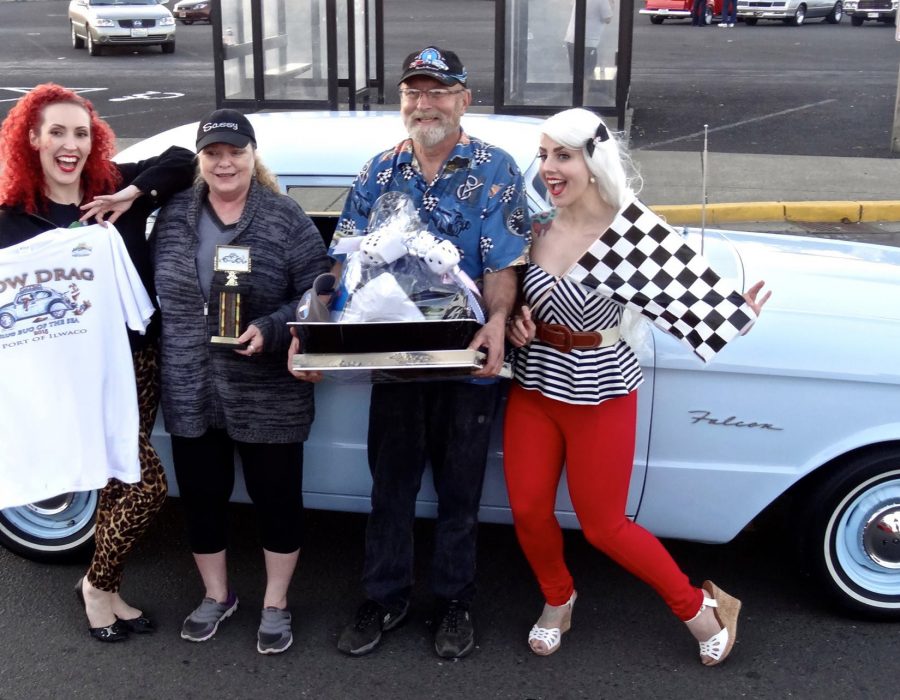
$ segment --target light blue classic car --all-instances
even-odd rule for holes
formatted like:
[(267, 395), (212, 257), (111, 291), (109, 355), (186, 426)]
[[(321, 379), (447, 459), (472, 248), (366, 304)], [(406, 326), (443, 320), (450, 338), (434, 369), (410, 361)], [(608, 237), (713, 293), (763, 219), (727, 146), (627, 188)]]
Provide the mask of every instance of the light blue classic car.
[(50, 316), (54, 319), (60, 319), (69, 311), (75, 308), (66, 296), (55, 290), (39, 284), (30, 284), (20, 288), (11, 302), (0, 306), (0, 327), (4, 330), (10, 329), (19, 321), (24, 319)]
[[(660, 536), (714, 543), (727, 542), (761, 514), (777, 511), (784, 519), (784, 534), (797, 543), (804, 564), (841, 605), (882, 617), (900, 617), (900, 249), (772, 234), (689, 230), (684, 235), (710, 259), (715, 269), (739, 287), (762, 278), (775, 293), (752, 332), (729, 346), (707, 367), (674, 339), (654, 330), (640, 354), (646, 380), (639, 390), (638, 438), (627, 514)], [(352, 178), (368, 157), (404, 137), (397, 113), (284, 113), (250, 115), (259, 139), (259, 153), (289, 194), (297, 199), (328, 236)], [(305, 503), (312, 508), (365, 512), (369, 506), (370, 479), (366, 461), (368, 385), (324, 382), (316, 387), (317, 417), (305, 452)], [(94, 494), (72, 494), (0, 513), (0, 542), (27, 556), (48, 559), (71, 554), (91, 544)], [(537, 119), (469, 115), (463, 119), (466, 130), (511, 152), (525, 173), (533, 209), (545, 208), (536, 159)], [(511, 521), (501, 469), (501, 421), (497, 421), (482, 501), (481, 519), (492, 522)], [(121, 160), (139, 160), (174, 143), (192, 147), (197, 125), (187, 125), (159, 135), (121, 153)], [(561, 486), (556, 506), (563, 525), (578, 527), (566, 489)], [(419, 497), (419, 513), (426, 517), (435, 513), (435, 496), (427, 479)], [(168, 438), (160, 426), (155, 441), (165, 461), (172, 462)]]

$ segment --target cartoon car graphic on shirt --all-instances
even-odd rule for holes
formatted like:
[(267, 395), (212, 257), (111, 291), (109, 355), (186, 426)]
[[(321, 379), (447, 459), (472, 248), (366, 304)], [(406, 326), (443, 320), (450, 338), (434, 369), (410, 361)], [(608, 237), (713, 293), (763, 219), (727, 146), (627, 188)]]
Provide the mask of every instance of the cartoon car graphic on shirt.
[(24, 285), (16, 294), (14, 300), (0, 307), (0, 328), (5, 329), (12, 328), (17, 321), (43, 315), (48, 315), (55, 319), (60, 319), (69, 311), (74, 310), (75, 307), (66, 296), (55, 290), (39, 284)]

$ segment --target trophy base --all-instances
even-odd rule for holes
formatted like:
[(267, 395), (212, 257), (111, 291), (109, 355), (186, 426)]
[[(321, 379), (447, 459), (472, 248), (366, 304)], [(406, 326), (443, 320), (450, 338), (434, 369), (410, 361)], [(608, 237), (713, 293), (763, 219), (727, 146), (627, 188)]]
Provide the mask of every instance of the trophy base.
[(225, 336), (211, 336), (209, 343), (212, 345), (216, 345), (232, 347), (241, 347), (246, 346), (246, 342), (240, 342), (237, 338)]

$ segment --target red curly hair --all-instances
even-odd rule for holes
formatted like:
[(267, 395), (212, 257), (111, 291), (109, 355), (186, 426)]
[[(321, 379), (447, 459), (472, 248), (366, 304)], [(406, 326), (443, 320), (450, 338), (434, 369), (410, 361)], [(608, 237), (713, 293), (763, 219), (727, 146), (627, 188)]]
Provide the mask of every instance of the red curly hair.
[(120, 173), (110, 159), (115, 154), (115, 136), (110, 126), (99, 117), (90, 101), (65, 88), (52, 83), (46, 83), (37, 86), (21, 98), (9, 112), (0, 129), (0, 205), (20, 207), (30, 213), (46, 213), (48, 206), (45, 190), (45, 180), (38, 152), (30, 144), (30, 133), (39, 133), (43, 120), (44, 108), (55, 103), (70, 103), (82, 107), (89, 115), (92, 146), (81, 175), (81, 182), (84, 201), (91, 201), (95, 196), (116, 191), (121, 183)]

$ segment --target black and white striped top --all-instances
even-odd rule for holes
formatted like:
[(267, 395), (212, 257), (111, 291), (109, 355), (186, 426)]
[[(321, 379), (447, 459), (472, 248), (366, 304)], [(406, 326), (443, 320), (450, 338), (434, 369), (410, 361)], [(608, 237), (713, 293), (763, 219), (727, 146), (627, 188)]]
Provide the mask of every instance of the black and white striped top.
[[(624, 339), (609, 347), (573, 350), (566, 354), (536, 339), (519, 350), (515, 365), (515, 378), (526, 389), (537, 390), (547, 397), (572, 404), (596, 405), (606, 400), (631, 393), (643, 380), (637, 357)], [(623, 306), (582, 285), (565, 278), (559, 279), (532, 262), (526, 272), (524, 282), (525, 301), (532, 309), (534, 320), (565, 325), (573, 331), (601, 330), (619, 325)]]

